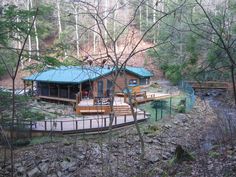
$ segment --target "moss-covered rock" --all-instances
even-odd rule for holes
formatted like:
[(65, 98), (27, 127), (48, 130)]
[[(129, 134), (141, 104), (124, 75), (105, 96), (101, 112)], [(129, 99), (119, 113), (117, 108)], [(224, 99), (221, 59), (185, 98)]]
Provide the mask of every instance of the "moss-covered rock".
[(192, 161), (196, 159), (190, 154), (190, 153), (183, 149), (181, 145), (177, 145), (175, 151), (175, 155), (173, 161), (175, 163), (180, 163), (184, 161)]

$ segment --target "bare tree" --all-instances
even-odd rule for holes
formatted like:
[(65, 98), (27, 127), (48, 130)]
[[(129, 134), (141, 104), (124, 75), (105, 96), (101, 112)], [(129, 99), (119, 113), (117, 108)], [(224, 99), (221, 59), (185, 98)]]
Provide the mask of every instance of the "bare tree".
[[(124, 71), (128, 61), (132, 58), (139, 53), (143, 52), (160, 44), (157, 43), (151, 46), (142, 48), (141, 49), (140, 45), (144, 38), (156, 25), (160, 21), (167, 16), (173, 13), (178, 9), (182, 7), (185, 2), (175, 7), (169, 11), (163, 12), (161, 16), (157, 18), (154, 16), (153, 22), (150, 27), (145, 30), (141, 36), (137, 41), (134, 40), (136, 36), (132, 28), (132, 24), (134, 21), (142, 5), (145, 5), (144, 0), (141, 0), (137, 5), (130, 18), (127, 23), (120, 22), (123, 26), (116, 31), (116, 35), (112, 35), (113, 31), (110, 31), (106, 23), (107, 19), (110, 15), (116, 9), (118, 15), (120, 9), (117, 9), (115, 4), (111, 11), (108, 11), (105, 17), (100, 12), (98, 7), (93, 4), (83, 1), (80, 2), (86, 9), (88, 16), (94, 20), (97, 27), (98, 31), (94, 30), (93, 26), (86, 26), (83, 24), (79, 24), (84, 30), (88, 30), (96, 33), (100, 40), (104, 48), (104, 53), (102, 57), (97, 58), (94, 56), (87, 54), (92, 58), (94, 62), (100, 60), (102, 65), (106, 63), (110, 65), (115, 71), (112, 77), (112, 82), (115, 84), (120, 73)], [(137, 121), (137, 115), (133, 106), (133, 102), (132, 98), (131, 93), (128, 93), (129, 97), (129, 103), (135, 123), (136, 130), (137, 130), (140, 141), (141, 148), (140, 149), (141, 154), (140, 157), (140, 165), (141, 167), (139, 172), (141, 177), (143, 168), (144, 168), (143, 163), (145, 154), (145, 150), (143, 137)], [(111, 103), (110, 105), (111, 111), (109, 127), (109, 144), (111, 145), (112, 136), (111, 134), (112, 130), (112, 126), (114, 119), (114, 108), (113, 110), (114, 103), (115, 91), (115, 86), (113, 84), (111, 91)], [(123, 40), (125, 44), (121, 51), (117, 51), (117, 46), (116, 44), (118, 40), (122, 41)], [(109, 170), (109, 174), (112, 175), (112, 171), (110, 166)], [(134, 42), (130, 45), (132, 46), (130, 49), (129, 42)], [(107, 44), (107, 40), (112, 41)], [(126, 87), (128, 87), (126, 80)], [(155, 13), (156, 9), (154, 8)], [(110, 163), (107, 164), (110, 165)]]
[(11, 176), (13, 177), (14, 173), (14, 150), (13, 146), (14, 132), (14, 128), (16, 116), (16, 111), (15, 92), (15, 85), (16, 77), (18, 73), (19, 68), (25, 48), (26, 43), (35, 23), (36, 17), (38, 13), (38, 8), (35, 12), (35, 14), (32, 22), (28, 30), (24, 40), (22, 44), (22, 46), (18, 53), (18, 49), (16, 49), (16, 50), (18, 54), (17, 56), (16, 67), (14, 68), (9, 68), (6, 63), (7, 57), (6, 59), (2, 57), (1, 58), (2, 63), (4, 64), (7, 71), (12, 81), (12, 109), (11, 126), (11, 130), (10, 134), (11, 140)]

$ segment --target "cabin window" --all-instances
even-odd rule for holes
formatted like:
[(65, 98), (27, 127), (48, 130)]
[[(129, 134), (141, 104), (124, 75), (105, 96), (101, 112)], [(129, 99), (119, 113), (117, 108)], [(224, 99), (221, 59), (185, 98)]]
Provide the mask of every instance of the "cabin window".
[(137, 85), (137, 79), (130, 79), (129, 82), (129, 86), (133, 86)]
[(149, 78), (141, 78), (140, 81), (140, 85), (145, 85), (149, 84)]

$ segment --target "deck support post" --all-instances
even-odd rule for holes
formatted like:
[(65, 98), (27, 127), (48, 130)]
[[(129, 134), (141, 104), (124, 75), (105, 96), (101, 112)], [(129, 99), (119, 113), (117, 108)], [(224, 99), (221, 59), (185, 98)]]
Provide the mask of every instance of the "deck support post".
[(59, 122), (61, 123), (61, 131), (63, 131), (63, 121)]
[(32, 137), (32, 120), (30, 120), (30, 140)]
[(45, 131), (47, 131), (47, 121), (44, 121)]
[(90, 128), (92, 128), (92, 119), (90, 119)]

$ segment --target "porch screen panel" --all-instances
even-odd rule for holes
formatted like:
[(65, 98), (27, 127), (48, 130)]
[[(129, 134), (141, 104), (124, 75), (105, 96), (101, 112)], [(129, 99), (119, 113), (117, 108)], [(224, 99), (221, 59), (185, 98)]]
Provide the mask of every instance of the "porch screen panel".
[(41, 95), (44, 96), (49, 96), (49, 88), (47, 83), (40, 83), (41, 91)]
[(55, 85), (50, 85), (50, 96), (54, 97), (58, 97), (58, 87)]
[(76, 98), (76, 94), (79, 92), (79, 87), (77, 86), (72, 86), (70, 90), (70, 99), (75, 99)]
[(60, 89), (60, 97), (63, 98), (68, 98), (68, 87), (66, 86), (61, 86)]

